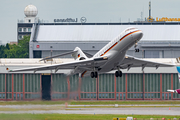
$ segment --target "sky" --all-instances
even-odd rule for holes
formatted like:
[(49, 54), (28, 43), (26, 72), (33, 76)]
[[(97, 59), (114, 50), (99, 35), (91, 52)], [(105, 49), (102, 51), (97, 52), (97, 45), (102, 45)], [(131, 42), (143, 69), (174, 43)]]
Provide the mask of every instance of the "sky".
[[(86, 17), (87, 21), (86, 23), (106, 23), (129, 22), (133, 22), (137, 20), (137, 18), (141, 18), (141, 12), (143, 12), (143, 19), (149, 16), (149, 0), (0, 0), (0, 43), (4, 44), (13, 41), (17, 41), (17, 24), (18, 20), (24, 20), (25, 15), (24, 14), (24, 10), (27, 5), (31, 4), (36, 6), (38, 10), (38, 15), (39, 19), (51, 23), (56, 19), (76, 18), (80, 19), (82, 16)], [(163, 17), (174, 18), (180, 18), (180, 0), (151, 0), (151, 16), (154, 18), (158, 17), (159, 18)]]

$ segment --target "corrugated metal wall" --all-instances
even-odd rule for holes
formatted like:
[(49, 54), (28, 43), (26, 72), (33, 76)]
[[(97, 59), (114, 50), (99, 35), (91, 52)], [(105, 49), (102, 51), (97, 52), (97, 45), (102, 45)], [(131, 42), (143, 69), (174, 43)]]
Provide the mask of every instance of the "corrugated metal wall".
[[(51, 99), (54, 100), (75, 99), (78, 100), (170, 100), (168, 99), (176, 100), (180, 100), (180, 95), (167, 92), (167, 89), (176, 89), (180, 88), (178, 76), (177, 74), (160, 74), (154, 73), (148, 74), (125, 74), (120, 78), (115, 77), (114, 74), (103, 74), (99, 75), (99, 79), (92, 79), (89, 77), (79, 78), (78, 75), (75, 75), (68, 77), (62, 74), (51, 74)], [(42, 95), (41, 80), (41, 74), (0, 74), (0, 100), (32, 100), (37, 99), (35, 100), (41, 99)]]
[[(25, 95), (24, 99), (40, 99), (41, 97), (41, 78), (40, 74), (25, 74), (24, 77), (25, 77), (24, 80), (24, 90), (25, 94), (24, 97)], [(19, 84), (18, 86), (20, 86)]]

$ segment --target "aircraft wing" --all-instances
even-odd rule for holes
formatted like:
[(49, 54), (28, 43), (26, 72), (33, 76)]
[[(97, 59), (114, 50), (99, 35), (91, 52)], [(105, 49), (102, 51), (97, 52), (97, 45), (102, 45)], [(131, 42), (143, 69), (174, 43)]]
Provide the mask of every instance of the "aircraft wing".
[(171, 67), (175, 66), (171, 64), (167, 64), (155, 62), (141, 59), (140, 58), (136, 58), (131, 56), (126, 56), (119, 66), (120, 66), (121, 69), (128, 69), (128, 70), (132, 67), (142, 67), (142, 71), (145, 67), (155, 67), (157, 69), (159, 67)]
[(78, 69), (82, 69), (87, 70), (95, 66), (98, 66), (100, 62), (101, 63), (109, 59), (106, 57), (100, 57), (98, 58), (94, 58), (83, 60), (78, 60), (70, 62), (67, 62), (59, 64), (49, 65), (37, 67), (24, 68), (20, 69), (9, 70), (9, 72), (13, 72), (28, 71), (32, 71), (37, 72), (35, 71), (51, 70), (55, 70), (56, 73), (59, 69), (76, 69), (78, 66)]

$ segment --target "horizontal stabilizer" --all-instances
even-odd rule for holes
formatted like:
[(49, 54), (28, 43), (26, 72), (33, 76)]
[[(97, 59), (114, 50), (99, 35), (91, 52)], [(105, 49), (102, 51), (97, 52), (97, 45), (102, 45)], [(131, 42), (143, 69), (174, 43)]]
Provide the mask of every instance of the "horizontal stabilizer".
[(83, 51), (85, 55), (89, 58), (93, 57), (93, 55), (89, 53)]
[(69, 51), (71, 52), (66, 52), (61, 54), (49, 57), (44, 58), (39, 61), (41, 61), (50, 59), (55, 58), (62, 56), (69, 55), (67, 54), (72, 54), (78, 51)]

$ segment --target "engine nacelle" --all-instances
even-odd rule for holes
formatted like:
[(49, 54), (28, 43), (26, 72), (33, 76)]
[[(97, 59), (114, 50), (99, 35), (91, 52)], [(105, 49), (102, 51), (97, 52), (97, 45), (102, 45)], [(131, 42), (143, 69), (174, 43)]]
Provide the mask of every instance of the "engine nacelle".
[(85, 60), (87, 58), (83, 57), (80, 57), (79, 60)]

